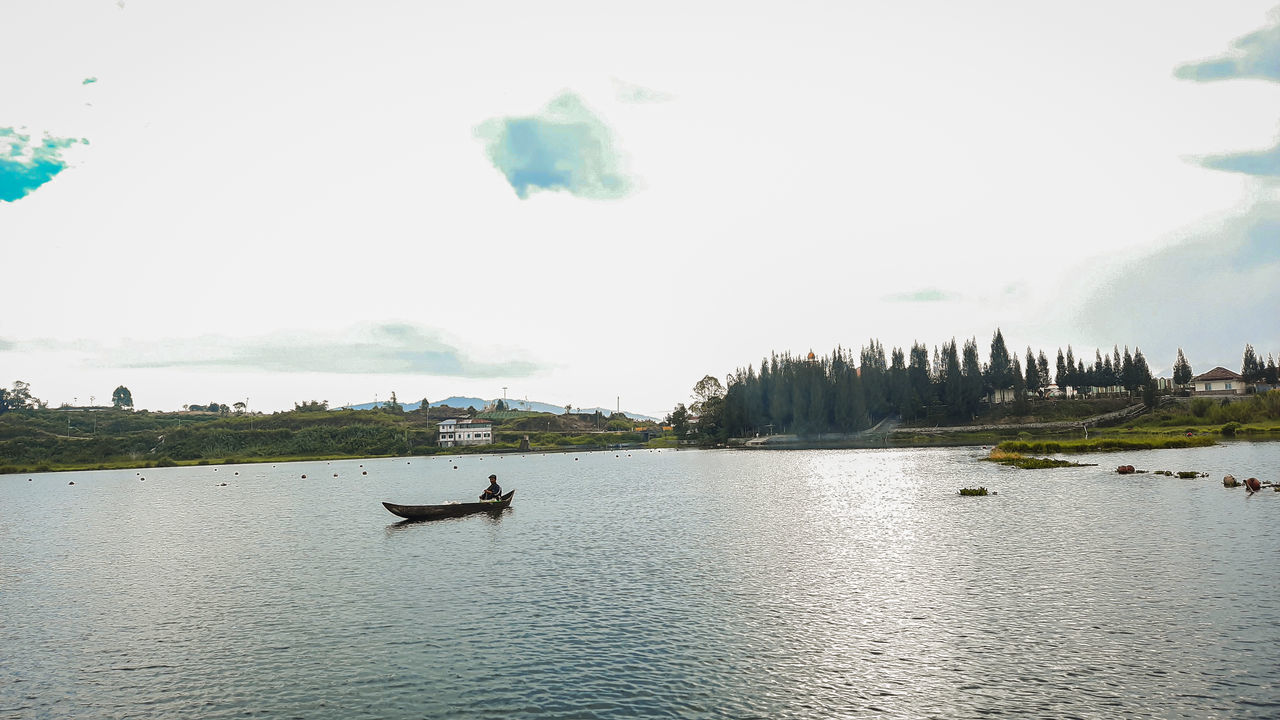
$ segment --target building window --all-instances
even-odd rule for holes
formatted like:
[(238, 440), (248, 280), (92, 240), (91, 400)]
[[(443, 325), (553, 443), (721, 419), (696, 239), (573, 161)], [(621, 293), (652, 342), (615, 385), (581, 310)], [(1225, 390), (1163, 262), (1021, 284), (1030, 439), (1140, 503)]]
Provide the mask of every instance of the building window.
[(1225, 382), (1225, 390), (1231, 390), (1233, 389), (1233, 385), (1231, 382), (1227, 382), (1226, 384)]
[(1212, 391), (1212, 383), (1210, 383), (1206, 382), (1204, 388), (1206, 392), (1211, 391)]

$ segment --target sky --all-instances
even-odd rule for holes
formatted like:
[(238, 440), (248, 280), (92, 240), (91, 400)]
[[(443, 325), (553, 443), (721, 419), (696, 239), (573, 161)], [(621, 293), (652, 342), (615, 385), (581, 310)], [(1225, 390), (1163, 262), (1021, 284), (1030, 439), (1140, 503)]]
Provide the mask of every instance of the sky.
[(0, 330), (0, 386), (20, 379), (49, 404), (107, 402), (115, 386), (128, 386), (139, 409), (246, 400), (251, 410), (283, 410), (308, 399), (340, 403), (500, 396), (664, 415), (707, 373), (721, 378), (774, 352), (824, 353), (878, 339), (888, 347), (975, 337), (984, 353), (997, 326), (1013, 350), (1140, 347), (1155, 371), (1167, 375), (1180, 347), (1197, 373), (1219, 365), (1238, 370), (1245, 343), (1280, 355), (1280, 12), (1272, 2), (985, 2), (481, 3), (18, 0), (7, 6), (0, 81), (0, 235), (5, 271)]

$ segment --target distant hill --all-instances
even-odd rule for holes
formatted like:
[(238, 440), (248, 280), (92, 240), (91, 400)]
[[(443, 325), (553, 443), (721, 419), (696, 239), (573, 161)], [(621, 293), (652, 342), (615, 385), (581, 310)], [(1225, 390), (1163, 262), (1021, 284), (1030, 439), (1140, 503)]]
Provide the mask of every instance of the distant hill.
[[(453, 396), (442, 400), (429, 402), (430, 407), (448, 406), (455, 408), (474, 408), (478, 410), (496, 402), (497, 398), (488, 400), (476, 397), (467, 397)], [(565, 407), (536, 401), (529, 401), (507, 398), (506, 402), (510, 409), (557, 414), (563, 414)], [(573, 408), (573, 414), (593, 414), (598, 411), (607, 416), (615, 411), (609, 408), (594, 407), (592, 408)], [(364, 410), (373, 409), (380, 406), (382, 402), (369, 402), (339, 407), (333, 409), (353, 409)], [(658, 422), (658, 418), (628, 411), (622, 411), (630, 418)], [(417, 410), (422, 405), (420, 401), (400, 403), (405, 411)]]

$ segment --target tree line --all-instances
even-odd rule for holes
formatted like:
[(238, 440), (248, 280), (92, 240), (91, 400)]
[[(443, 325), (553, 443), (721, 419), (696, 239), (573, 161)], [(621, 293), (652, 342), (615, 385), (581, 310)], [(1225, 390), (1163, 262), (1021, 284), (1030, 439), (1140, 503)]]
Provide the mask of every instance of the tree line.
[[(49, 403), (34, 396), (28, 382), (17, 380), (7, 389), (0, 386), (0, 414), (14, 410), (40, 410), (47, 409)], [(134, 406), (131, 392), (127, 387), (120, 385), (112, 392), (112, 406), (117, 409), (130, 409)]]
[[(888, 350), (875, 338), (856, 353), (838, 346), (828, 356), (771, 354), (756, 367), (752, 364), (729, 375), (725, 386), (712, 376), (705, 377), (694, 387), (694, 401), (688, 408), (679, 404), (667, 418), (680, 436), (702, 442), (720, 442), (728, 438), (780, 432), (805, 434), (857, 432), (871, 427), (887, 418), (898, 417), (908, 422), (931, 418), (952, 422), (973, 420), (987, 402), (1009, 403), (1015, 416), (1029, 413), (1029, 399), (1043, 397), (1052, 386), (1086, 397), (1101, 393), (1139, 397), (1154, 406), (1158, 388), (1142, 349), (1114, 346), (1110, 354), (1097, 349), (1090, 361), (1070, 347), (1059, 348), (1052, 364), (1043, 349), (1035, 352), (1028, 346), (1022, 356), (1010, 352), (1000, 329), (995, 330), (983, 363), (975, 337), (958, 344), (955, 338), (932, 350), (920, 343)], [(1245, 355), (1246, 381), (1264, 381), (1275, 368), (1274, 359), (1264, 366), (1249, 345)], [(1178, 387), (1189, 384), (1193, 370), (1179, 347), (1173, 367), (1173, 381)]]

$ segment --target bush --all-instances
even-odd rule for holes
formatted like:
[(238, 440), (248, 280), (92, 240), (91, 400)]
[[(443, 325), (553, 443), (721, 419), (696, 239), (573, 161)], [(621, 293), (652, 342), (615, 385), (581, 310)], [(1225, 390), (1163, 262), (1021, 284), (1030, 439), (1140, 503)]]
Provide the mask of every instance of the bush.
[(1232, 421), (1223, 425), (1221, 429), (1221, 433), (1223, 436), (1230, 437), (1235, 436), (1241, 425), (1239, 422)]
[(1208, 398), (1196, 398), (1191, 401), (1190, 406), (1191, 413), (1196, 417), (1201, 418), (1205, 418), (1213, 406), (1213, 402)]

